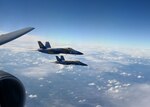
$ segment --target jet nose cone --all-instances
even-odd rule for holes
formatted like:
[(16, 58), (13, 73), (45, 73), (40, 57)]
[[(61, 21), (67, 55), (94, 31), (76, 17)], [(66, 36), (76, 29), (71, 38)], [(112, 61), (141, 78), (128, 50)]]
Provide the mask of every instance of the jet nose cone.
[(89, 66), (87, 64), (83, 64), (83, 66)]
[(83, 55), (83, 53), (81, 52), (78, 53), (81, 55)]
[(78, 51), (77, 52), (78, 55), (83, 55), (83, 53)]

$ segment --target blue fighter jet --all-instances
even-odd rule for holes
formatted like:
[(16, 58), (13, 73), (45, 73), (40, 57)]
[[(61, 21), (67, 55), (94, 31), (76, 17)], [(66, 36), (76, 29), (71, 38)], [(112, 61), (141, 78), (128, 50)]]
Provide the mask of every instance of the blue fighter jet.
[(37, 50), (40, 52), (48, 54), (70, 54), (79, 55), (83, 55), (83, 53), (78, 51), (71, 48), (52, 48), (49, 42), (45, 42), (45, 47), (44, 44), (40, 41), (38, 41), (39, 47), (41, 47)]

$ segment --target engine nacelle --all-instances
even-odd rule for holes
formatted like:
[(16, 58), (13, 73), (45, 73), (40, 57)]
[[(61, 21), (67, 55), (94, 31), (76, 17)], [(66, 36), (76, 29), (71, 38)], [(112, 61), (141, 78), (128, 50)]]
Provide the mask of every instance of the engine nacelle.
[(25, 102), (25, 89), (23, 85), (19, 79), (12, 75), (3, 71), (0, 71), (0, 107), (23, 107)]

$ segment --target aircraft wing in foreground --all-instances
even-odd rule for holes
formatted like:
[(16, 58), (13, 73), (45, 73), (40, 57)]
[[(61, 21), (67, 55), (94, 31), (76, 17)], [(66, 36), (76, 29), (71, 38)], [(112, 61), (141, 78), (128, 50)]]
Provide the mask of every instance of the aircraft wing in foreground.
[(32, 27), (29, 27), (15, 31), (5, 34), (0, 35), (0, 45), (2, 45), (15, 39), (29, 32), (35, 28)]

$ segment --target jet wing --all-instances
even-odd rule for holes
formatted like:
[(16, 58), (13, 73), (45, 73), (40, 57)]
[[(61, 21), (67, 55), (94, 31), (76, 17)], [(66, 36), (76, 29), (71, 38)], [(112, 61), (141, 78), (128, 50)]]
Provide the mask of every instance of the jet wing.
[(12, 32), (6, 34), (0, 35), (0, 45), (2, 45), (17, 38), (29, 32), (35, 28), (31, 27), (28, 27), (23, 29), (22, 29)]

